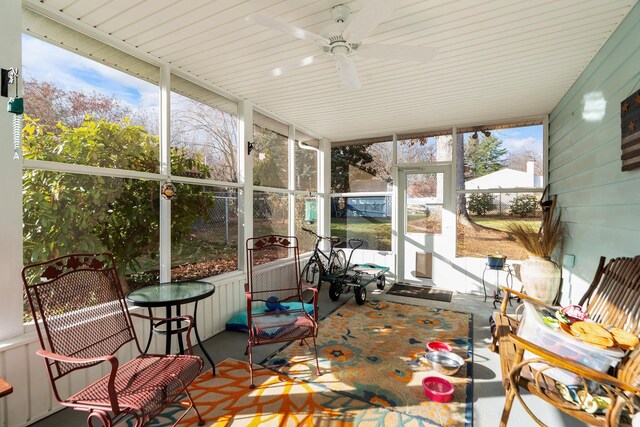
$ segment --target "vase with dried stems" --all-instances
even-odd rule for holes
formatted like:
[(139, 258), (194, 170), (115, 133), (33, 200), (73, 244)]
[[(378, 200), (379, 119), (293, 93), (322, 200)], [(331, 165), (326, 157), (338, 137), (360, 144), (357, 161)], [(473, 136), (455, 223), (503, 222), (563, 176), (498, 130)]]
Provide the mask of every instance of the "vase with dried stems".
[(565, 228), (559, 215), (554, 219), (544, 220), (539, 228), (530, 224), (516, 223), (509, 226), (508, 230), (511, 234), (523, 247), (530, 257), (521, 264), (521, 278), (523, 287), (527, 294), (544, 302), (549, 305), (553, 304), (558, 294), (561, 281), (561, 271), (559, 267), (551, 258), (553, 251), (562, 241), (565, 236)]

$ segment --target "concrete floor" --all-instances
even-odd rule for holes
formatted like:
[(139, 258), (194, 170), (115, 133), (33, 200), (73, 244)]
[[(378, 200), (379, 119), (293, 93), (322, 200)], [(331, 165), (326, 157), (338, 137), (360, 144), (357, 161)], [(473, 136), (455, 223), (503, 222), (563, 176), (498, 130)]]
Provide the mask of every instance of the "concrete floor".
[[(504, 403), (504, 391), (501, 380), (501, 374), (498, 355), (489, 351), (487, 344), (490, 339), (489, 318), (494, 310), (491, 301), (483, 302), (483, 297), (478, 295), (454, 294), (450, 303), (387, 295), (370, 285), (368, 298), (435, 307), (473, 313), (473, 323), (474, 362), (473, 371), (474, 380), (473, 391), (473, 426), (478, 427), (498, 426)], [(216, 362), (229, 358), (248, 360), (244, 353), (246, 342), (246, 334), (239, 332), (222, 332), (203, 343)], [(536, 414), (550, 427), (571, 427), (584, 425), (533, 396), (526, 396), (525, 400)], [(36, 427), (86, 427), (86, 414), (65, 409), (33, 424)], [(349, 298), (348, 304), (355, 304), (352, 293), (341, 296), (339, 301), (333, 303), (328, 296), (328, 287), (324, 286), (320, 293), (319, 313), (320, 317), (330, 312)], [(508, 425), (514, 427), (537, 426), (516, 399)], [(272, 345), (257, 347), (254, 351), (254, 361), (261, 361), (280, 347), (281, 343)], [(196, 346), (195, 353), (200, 352)]]

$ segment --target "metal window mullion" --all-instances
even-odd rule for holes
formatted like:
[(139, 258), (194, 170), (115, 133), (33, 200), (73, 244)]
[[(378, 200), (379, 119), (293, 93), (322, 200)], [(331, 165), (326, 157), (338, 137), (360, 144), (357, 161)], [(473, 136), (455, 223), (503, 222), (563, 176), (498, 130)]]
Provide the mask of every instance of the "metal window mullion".
[(295, 179), (296, 175), (295, 142), (295, 133), (296, 131), (295, 126), (290, 124), (288, 127), (288, 188), (289, 192), (288, 199), (288, 225), (289, 235), (293, 236), (296, 235), (296, 219), (295, 210), (296, 206), (295, 201), (295, 194), (296, 184)]
[[(164, 176), (170, 176), (171, 171), (170, 138), (170, 97), (171, 87), (170, 83), (171, 75), (171, 71), (169, 66), (163, 65), (160, 68), (160, 104), (159, 121), (160, 125), (159, 130), (160, 155), (159, 159), (160, 169), (160, 173)], [(159, 197), (159, 240), (160, 282), (167, 282), (171, 280), (171, 200), (168, 200), (163, 197)], [(162, 182), (158, 184), (161, 188)]]
[(241, 100), (238, 105), (238, 114), (237, 118), (238, 122), (238, 151), (237, 155), (238, 161), (238, 182), (240, 186), (238, 197), (238, 223), (243, 225), (243, 227), (238, 227), (238, 270), (243, 272), (246, 268), (245, 240), (253, 235), (253, 199), (254, 195), (253, 178), (253, 158), (248, 152), (248, 144), (254, 142), (253, 133), (253, 107), (250, 101), (245, 100)]

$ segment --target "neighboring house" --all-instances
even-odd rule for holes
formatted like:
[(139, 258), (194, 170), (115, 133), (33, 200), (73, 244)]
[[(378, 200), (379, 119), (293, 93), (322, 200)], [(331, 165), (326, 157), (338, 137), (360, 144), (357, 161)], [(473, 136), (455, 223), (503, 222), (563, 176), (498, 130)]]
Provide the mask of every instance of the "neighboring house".
[(535, 161), (528, 161), (527, 164), (526, 172), (506, 168), (465, 182), (465, 189), (487, 189), (510, 188), (518, 187), (531, 188), (542, 188), (542, 176), (534, 174), (535, 166)]

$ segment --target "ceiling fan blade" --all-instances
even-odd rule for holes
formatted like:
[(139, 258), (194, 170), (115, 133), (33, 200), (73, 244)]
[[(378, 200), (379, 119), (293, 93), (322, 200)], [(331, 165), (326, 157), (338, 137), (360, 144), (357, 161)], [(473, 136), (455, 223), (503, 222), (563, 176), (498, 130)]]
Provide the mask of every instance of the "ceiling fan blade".
[(331, 43), (327, 38), (309, 31), (291, 25), (276, 19), (260, 14), (252, 14), (245, 17), (249, 22), (266, 26), (280, 31), (286, 34), (289, 34), (297, 38), (310, 41), (321, 46), (327, 46)]
[(396, 2), (388, 0), (367, 0), (361, 10), (356, 13), (354, 17), (343, 32), (343, 36), (346, 41), (350, 43), (359, 43), (370, 34), (373, 32), (376, 27), (388, 17), (395, 7)]
[(393, 45), (367, 44), (359, 47), (357, 50), (358, 55), (363, 57), (385, 59), (389, 60), (410, 61), (427, 62), (433, 60), (438, 52), (438, 48), (418, 46)]
[(343, 88), (347, 90), (352, 90), (359, 89), (361, 85), (355, 65), (352, 60), (346, 55), (342, 53), (338, 53), (333, 55), (336, 61), (336, 65), (340, 76)]
[(330, 57), (330, 55), (324, 54), (310, 56), (286, 63), (267, 72), (266, 74), (272, 77), (277, 77), (287, 73), (298, 68), (322, 62), (328, 60)]

